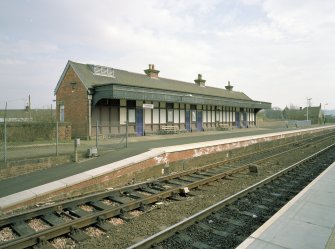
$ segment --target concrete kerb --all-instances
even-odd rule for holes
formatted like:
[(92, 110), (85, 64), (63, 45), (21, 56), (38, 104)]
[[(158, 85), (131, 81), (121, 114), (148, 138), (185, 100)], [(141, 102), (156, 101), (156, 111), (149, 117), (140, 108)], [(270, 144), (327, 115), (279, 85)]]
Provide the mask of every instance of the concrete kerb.
[(141, 154), (106, 165), (100, 167), (95, 169), (71, 176), (36, 187), (26, 190), (7, 196), (0, 198), (0, 211), (8, 210), (12, 207), (21, 203), (28, 201), (32, 202), (35, 198), (36, 199), (40, 198), (46, 195), (63, 189), (64, 191), (68, 188), (76, 185), (107, 174), (120, 169), (128, 167), (132, 165), (153, 158), (165, 152), (161, 150), (157, 149), (154, 151), (149, 151)]
[[(312, 128), (303, 130), (299, 130), (299, 132), (295, 131), (297, 130), (292, 131), (280, 132), (268, 134), (248, 136), (235, 138), (216, 140), (204, 142), (186, 144), (180, 145), (170, 146), (158, 148), (158, 150), (163, 151), (166, 153), (171, 153), (175, 152), (188, 150), (199, 149), (207, 147), (222, 145), (223, 144), (236, 143), (248, 141), (255, 141), (257, 144), (259, 139), (267, 138), (266, 140), (270, 141), (274, 139), (271, 139), (276, 137), (280, 138), (283, 138), (290, 134), (299, 135), (302, 133), (324, 129), (326, 127), (318, 127), (316, 128)], [(334, 126), (332, 126), (328, 128), (334, 128)], [(157, 150), (156, 148), (151, 151)]]
[(39, 199), (45, 195), (54, 192), (62, 190), (66, 191), (66, 189), (72, 186), (87, 182), (95, 178), (98, 178), (111, 173), (117, 170), (123, 169), (148, 160), (154, 159), (155, 163), (154, 165), (169, 163), (169, 155), (180, 152), (190, 152), (187, 156), (195, 157), (216, 152), (218, 152), (232, 148), (237, 148), (261, 142), (269, 141), (285, 137), (289, 137), (295, 135), (300, 135), (304, 133), (308, 133), (327, 128), (334, 128), (335, 126), (331, 126), (327, 127), (320, 127), (307, 129), (273, 133), (269, 134), (242, 137), (238, 138), (216, 140), (212, 141), (164, 147), (151, 149), (150, 151), (109, 164), (78, 174), (56, 181), (0, 198), (0, 211), (8, 210), (12, 206), (29, 201), (31, 202), (35, 199)]
[(82, 182), (89, 180), (93, 178), (92, 175), (91, 175), (86, 172), (82, 172), (84, 173), (81, 173), (68, 177), (62, 179), (55, 182), (59, 182), (65, 184), (67, 188), (68, 187)]
[(28, 201), (36, 198), (36, 194), (34, 193), (30, 190), (25, 190), (20, 192), (1, 198), (0, 199), (0, 211), (7, 210), (11, 208), (11, 207), (26, 201)]
[(84, 173), (91, 175), (93, 179), (98, 177), (114, 171), (117, 170), (136, 164), (155, 157), (160, 155), (165, 152), (161, 150), (150, 150), (152, 151), (145, 152), (138, 155), (133, 156), (119, 161), (102, 166), (98, 168), (87, 171)]

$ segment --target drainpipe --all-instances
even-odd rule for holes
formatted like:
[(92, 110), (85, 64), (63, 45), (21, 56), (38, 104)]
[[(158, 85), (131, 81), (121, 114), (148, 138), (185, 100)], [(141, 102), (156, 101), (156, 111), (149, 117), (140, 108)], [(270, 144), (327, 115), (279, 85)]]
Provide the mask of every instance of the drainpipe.
[(92, 127), (91, 120), (91, 109), (92, 99), (92, 95), (88, 94), (88, 139), (92, 138), (91, 137), (91, 131)]

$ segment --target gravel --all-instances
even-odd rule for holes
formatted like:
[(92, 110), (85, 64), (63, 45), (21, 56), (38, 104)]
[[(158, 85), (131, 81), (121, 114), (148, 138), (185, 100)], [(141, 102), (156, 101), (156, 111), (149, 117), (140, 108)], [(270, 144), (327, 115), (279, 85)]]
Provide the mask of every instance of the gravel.
[(94, 208), (92, 206), (88, 205), (80, 205), (79, 208), (87, 212), (93, 212), (94, 210)]
[(96, 238), (100, 237), (106, 233), (101, 230), (95, 227), (91, 226), (86, 228), (85, 227), (84, 231), (88, 236)]
[(51, 245), (57, 249), (71, 249), (76, 248), (76, 243), (70, 238), (68, 238), (63, 236), (54, 239), (50, 241)]
[(91, 239), (79, 245), (78, 248), (125, 248), (143, 239), (148, 236), (158, 232), (213, 204), (231, 195), (260, 180), (261, 176), (253, 176), (249, 178), (245, 175), (240, 174), (240, 177), (233, 180), (222, 180), (215, 182), (210, 185), (201, 187), (201, 189), (190, 191), (195, 196), (189, 196), (178, 202), (174, 201), (163, 201), (156, 204), (154, 209), (129, 221), (115, 227), (112, 232), (108, 232), (98, 239)]
[(299, 150), (288, 156), (284, 155), (282, 159), (276, 159), (276, 162), (268, 163), (264, 166), (260, 166), (260, 170), (256, 175), (248, 172), (241, 173), (229, 178), (229, 180), (225, 179), (220, 180), (191, 191), (192, 196), (188, 196), (181, 201), (176, 201), (164, 200), (154, 204), (152, 210), (129, 221), (117, 226), (113, 230), (108, 232), (104, 235), (97, 239), (93, 239), (86, 241), (77, 247), (81, 249), (88, 248), (125, 248), (178, 222), (224, 199), (237, 192), (242, 190), (251, 185), (277, 172), (291, 164), (302, 159), (308, 153), (313, 153), (318, 149), (314, 148), (309, 148), (309, 152)]
[[(286, 156), (274, 163), (267, 165), (261, 165), (258, 174), (253, 174), (248, 172), (240, 173), (226, 179), (219, 180), (212, 183), (193, 190), (181, 201), (162, 200), (152, 205), (148, 212), (143, 213), (137, 209), (129, 213), (134, 218), (127, 221), (115, 216), (107, 221), (114, 225), (113, 229), (105, 233), (99, 229), (92, 227), (85, 228), (85, 231), (91, 238), (79, 244), (75, 244), (70, 238), (62, 237), (51, 241), (56, 248), (77, 248), (81, 249), (88, 248), (125, 248), (178, 222), (206, 208), (255, 183), (284, 168), (293, 161), (301, 160), (303, 152), (298, 151), (288, 156)], [(10, 240), (10, 236), (15, 236), (11, 230), (5, 228), (0, 230), (0, 241)], [(112, 201), (106, 199), (103, 204), (115, 206), (120, 205)], [(92, 206), (82, 204), (81, 208), (86, 211), (91, 211)], [(62, 216), (66, 219), (71, 219), (71, 213), (67, 211)], [(42, 224), (37, 224), (38, 229), (44, 226)], [(310, 151), (315, 151), (317, 150), (314, 146)], [(309, 152), (304, 152), (305, 155)]]
[(51, 227), (47, 224), (40, 219), (33, 218), (35, 219), (31, 219), (27, 222), (30, 227), (36, 231), (41, 231)]
[(15, 234), (12, 229), (8, 227), (3, 227), (5, 228), (0, 229), (0, 242), (3, 242), (11, 240), (16, 238)]

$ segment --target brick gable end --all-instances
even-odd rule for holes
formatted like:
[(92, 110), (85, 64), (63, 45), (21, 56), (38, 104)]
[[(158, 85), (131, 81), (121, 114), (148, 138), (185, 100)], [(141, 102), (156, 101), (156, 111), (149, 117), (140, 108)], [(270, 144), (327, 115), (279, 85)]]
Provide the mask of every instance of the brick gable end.
[(88, 94), (86, 88), (77, 75), (71, 66), (70, 66), (66, 72), (64, 77), (58, 89), (56, 94), (57, 108), (57, 120), (61, 119), (60, 118), (60, 109), (59, 111), (60, 104), (64, 104), (64, 121), (71, 123), (72, 129), (72, 137), (88, 137), (88, 127), (89, 123), (88, 118), (89, 118), (88, 113)]

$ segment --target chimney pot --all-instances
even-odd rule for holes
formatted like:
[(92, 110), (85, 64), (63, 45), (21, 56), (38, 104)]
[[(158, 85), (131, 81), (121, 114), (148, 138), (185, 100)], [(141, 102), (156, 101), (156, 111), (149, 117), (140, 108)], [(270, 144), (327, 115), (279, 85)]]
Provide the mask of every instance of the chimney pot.
[(193, 81), (198, 85), (202, 87), (205, 87), (205, 84), (206, 80), (202, 79), (202, 74), (198, 74), (198, 78)]
[(149, 69), (144, 70), (145, 74), (151, 78), (156, 78), (157, 80), (158, 76), (159, 72), (160, 72), (159, 70), (155, 70), (154, 65), (155, 64), (149, 64)]
[(228, 85), (224, 87), (227, 89), (225, 90), (232, 91), (233, 87), (230, 83), (230, 81), (228, 81)]

